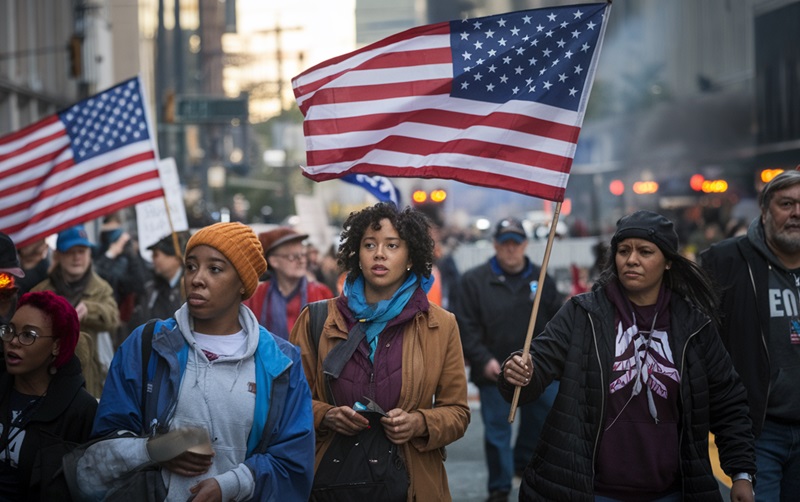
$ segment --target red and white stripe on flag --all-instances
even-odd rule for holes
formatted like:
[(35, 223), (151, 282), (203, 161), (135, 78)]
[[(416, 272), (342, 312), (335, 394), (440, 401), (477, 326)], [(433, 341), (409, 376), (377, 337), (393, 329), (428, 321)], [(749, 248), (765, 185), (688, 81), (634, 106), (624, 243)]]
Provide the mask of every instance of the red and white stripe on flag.
[(75, 104), (65, 110), (0, 139), (0, 230), (11, 237), (19, 247), (69, 227), (144, 201), (163, 196), (158, 170), (156, 145), (146, 110), (139, 78), (133, 78)]
[(451, 179), (475, 185), (504, 189), (562, 202), (597, 63), (610, 4), (600, 3), (521, 11), (414, 28), (313, 67), (292, 79), (296, 100), (305, 117), (304, 126), (308, 166), (303, 167), (306, 176), (318, 182), (351, 174)]

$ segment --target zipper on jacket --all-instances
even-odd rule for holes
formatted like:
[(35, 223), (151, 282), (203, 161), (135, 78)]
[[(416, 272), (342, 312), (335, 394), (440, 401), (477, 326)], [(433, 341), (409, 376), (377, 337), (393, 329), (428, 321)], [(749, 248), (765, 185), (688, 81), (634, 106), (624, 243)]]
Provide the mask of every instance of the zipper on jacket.
[[(708, 318), (705, 323), (700, 326), (692, 333), (688, 337), (682, 349), (681, 360), (681, 365), (678, 373), (681, 375), (681, 385), (679, 385), (679, 392), (681, 407), (685, 413), (683, 390), (683, 385), (684, 371), (687, 348), (692, 338), (696, 335), (711, 322)], [(685, 495), (685, 478), (683, 466), (683, 462), (681, 460), (681, 454), (684, 441), (684, 431), (687, 429), (685, 425), (680, 428), (679, 447), (679, 461), (681, 480), (681, 493)]]
[[(759, 322), (760, 335), (762, 344), (768, 363), (769, 374), (771, 375), (771, 361), (766, 337), (762, 328)], [(763, 425), (766, 419), (769, 397), (771, 390), (771, 376), (768, 380), (767, 393), (765, 397), (766, 401), (761, 418), (761, 429), (763, 429)], [(750, 263), (746, 261), (748, 267), (748, 271), (755, 298), (758, 298), (755, 281)], [(768, 272), (772, 270), (772, 266), (771, 263), (767, 262)]]
[(374, 365), (373, 365), (370, 371), (369, 384), (370, 397), (373, 399), (376, 398), (375, 380)]
[[(594, 482), (596, 475), (596, 457), (601, 433), (603, 426), (603, 420), (605, 416), (606, 397), (606, 392), (601, 392), (602, 397), (601, 406), (600, 420), (595, 438), (592, 459), (592, 490), (594, 493)], [(591, 314), (587, 310), (587, 315), (592, 331), (595, 347), (595, 354), (597, 358), (601, 379), (601, 385), (604, 389), (606, 386), (604, 376), (604, 370), (601, 358), (599, 352), (599, 347), (595, 325)]]

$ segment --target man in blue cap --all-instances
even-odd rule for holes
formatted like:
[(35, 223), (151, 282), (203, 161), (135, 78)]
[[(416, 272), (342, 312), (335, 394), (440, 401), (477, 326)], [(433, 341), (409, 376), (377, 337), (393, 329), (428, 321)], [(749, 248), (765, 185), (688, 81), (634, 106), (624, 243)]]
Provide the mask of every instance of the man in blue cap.
[(92, 270), (91, 250), (95, 246), (89, 239), (85, 229), (81, 224), (59, 232), (53, 257), (55, 266), (46, 279), (32, 288), (32, 291), (50, 290), (65, 297), (76, 310), (80, 321), (81, 338), (87, 340), (88, 353), (81, 353), (81, 343), (76, 351), (81, 361), (88, 391), (98, 399), (101, 395), (106, 371), (97, 359), (97, 339), (100, 332), (114, 333), (119, 323), (119, 314), (112, 287)]
[[(548, 389), (537, 402), (520, 407), (517, 441), (512, 445), (512, 426), (507, 422), (511, 406), (502, 397), (496, 386), (502, 363), (512, 352), (522, 349), (526, 337), (541, 268), (533, 263), (526, 255), (528, 243), (527, 233), (521, 221), (515, 218), (506, 218), (498, 222), (493, 236), (495, 255), (485, 263), (465, 272), (462, 277), (456, 312), (465, 358), (469, 364), (471, 381), (478, 387), (481, 404), (481, 415), (484, 426), (484, 445), (488, 471), (489, 502), (507, 502), (514, 474), (522, 472), (532, 456), (542, 425), (557, 392), (557, 383)], [(563, 303), (563, 298), (556, 289), (554, 279), (548, 275), (543, 287), (534, 334), (538, 334)]]

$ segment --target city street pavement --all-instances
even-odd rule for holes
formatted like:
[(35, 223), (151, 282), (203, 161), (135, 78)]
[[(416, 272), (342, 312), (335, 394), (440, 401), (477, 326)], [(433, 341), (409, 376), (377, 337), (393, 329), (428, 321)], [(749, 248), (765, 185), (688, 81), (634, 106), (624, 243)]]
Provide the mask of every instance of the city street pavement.
[[(488, 496), (487, 487), (488, 473), (484, 457), (483, 440), (483, 426), (480, 414), (480, 405), (477, 395), (477, 390), (470, 382), (469, 389), (469, 401), (472, 414), (470, 424), (464, 437), (447, 447), (447, 458), (445, 465), (447, 471), (451, 494), (454, 502), (484, 502)], [(512, 485), (513, 489), (509, 497), (509, 501), (516, 501), (518, 497), (519, 478), (514, 478)]]
[[(470, 424), (464, 437), (447, 447), (447, 459), (445, 464), (453, 502), (483, 502), (488, 498), (487, 485), (488, 475), (483, 450), (483, 428), (476, 388), (470, 382), (469, 387), (469, 401), (472, 414)], [(509, 502), (517, 501), (520, 479), (515, 477), (512, 484), (512, 491), (509, 497)], [(730, 499), (729, 488), (720, 482), (720, 490), (724, 501)]]

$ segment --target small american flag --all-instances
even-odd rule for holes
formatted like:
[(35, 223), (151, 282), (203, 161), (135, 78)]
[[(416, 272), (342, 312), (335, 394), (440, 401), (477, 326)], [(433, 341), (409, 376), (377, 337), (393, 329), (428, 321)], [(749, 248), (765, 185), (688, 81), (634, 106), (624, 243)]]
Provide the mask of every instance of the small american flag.
[(66, 228), (143, 201), (163, 196), (157, 165), (157, 152), (146, 111), (139, 78), (134, 78), (77, 103), (65, 110), (0, 139), (0, 229), (9, 235), (19, 247)]
[(610, 3), (598, 3), (521, 11), (414, 28), (318, 65), (293, 78), (294, 95), (303, 114), (308, 166), (303, 168), (306, 176), (318, 182), (356, 173), (393, 177), (444, 178), (481, 186), (504, 189), (562, 202), (601, 47)]

